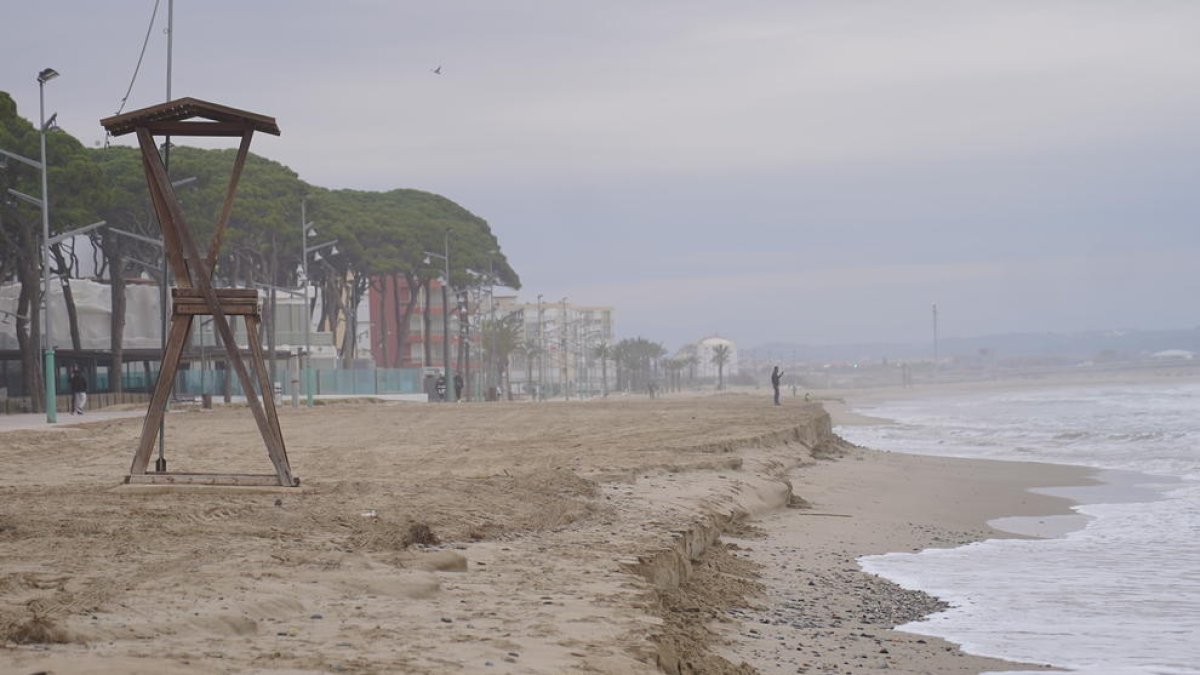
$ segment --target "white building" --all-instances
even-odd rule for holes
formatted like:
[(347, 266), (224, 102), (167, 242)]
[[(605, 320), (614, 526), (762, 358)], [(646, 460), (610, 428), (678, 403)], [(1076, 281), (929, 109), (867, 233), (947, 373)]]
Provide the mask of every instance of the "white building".
[(713, 360), (717, 347), (724, 345), (728, 350), (728, 358), (724, 364), (723, 373), (726, 378), (738, 372), (738, 353), (736, 344), (732, 341), (718, 336), (711, 336), (685, 346), (679, 351), (678, 356), (695, 356), (698, 362), (695, 367), (695, 377), (702, 379), (718, 379), (718, 366)]
[(514, 296), (495, 296), (497, 317), (518, 313), (523, 320), (524, 353), (513, 354), (509, 372), (516, 393), (539, 391), (545, 396), (562, 395), (564, 391), (572, 394), (597, 395), (603, 390), (603, 376), (607, 373), (609, 387), (613, 384), (614, 371), (611, 361), (606, 368), (595, 356), (595, 348), (602, 344), (612, 345), (615, 341), (614, 311), (612, 307), (574, 305), (563, 301), (521, 302)]
[[(70, 283), (78, 319), (81, 347), (85, 350), (108, 350), (111, 346), (111, 288), (109, 284), (85, 279), (72, 279)], [(158, 349), (161, 345), (160, 291), (158, 285), (130, 280), (125, 285), (126, 303), (123, 347), (127, 349)], [(304, 344), (303, 302), (298, 295), (279, 294), (276, 303), (276, 349), (293, 351)], [(15, 315), (20, 291), (18, 283), (0, 284), (0, 350), (18, 350)], [(61, 284), (54, 277), (50, 289), (50, 316), (53, 323), (53, 335), (56, 349), (71, 349), (71, 339), (68, 317)], [(336, 358), (331, 334), (314, 330), (308, 335), (316, 360), (325, 359), (331, 362)], [(194, 323), (192, 331), (193, 345), (199, 347), (216, 345), (211, 319), (201, 318)], [(245, 334), (243, 321), (231, 321), (238, 344), (244, 344)], [(267, 312), (267, 304), (264, 299), (262, 311)]]

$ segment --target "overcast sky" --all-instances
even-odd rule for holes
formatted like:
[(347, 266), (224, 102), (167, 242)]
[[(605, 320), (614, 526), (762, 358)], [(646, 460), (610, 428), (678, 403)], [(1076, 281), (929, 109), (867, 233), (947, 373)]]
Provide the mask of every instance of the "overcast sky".
[[(1196, 326), (1200, 291), (1200, 3), (1189, 0), (928, 2), (575, 1), (175, 0), (173, 92), (276, 116), (284, 135), (257, 137), (253, 151), (289, 165), (306, 181), (330, 188), (417, 188), (445, 195), (489, 221), (525, 284), (520, 294), (615, 306), (621, 336), (642, 335), (673, 347), (716, 332), (749, 347), (769, 341), (814, 343), (928, 339), (931, 303), (939, 303), (942, 335)], [(4, 0), (0, 88), (13, 94), (25, 117), (37, 117), (37, 71), (51, 65), (63, 75), (47, 86), (47, 105), (65, 129), (92, 145), (104, 140), (98, 120), (116, 112), (134, 71), (154, 0)], [(166, 93), (166, 0), (162, 0), (149, 48), (126, 111), (163, 101)]]

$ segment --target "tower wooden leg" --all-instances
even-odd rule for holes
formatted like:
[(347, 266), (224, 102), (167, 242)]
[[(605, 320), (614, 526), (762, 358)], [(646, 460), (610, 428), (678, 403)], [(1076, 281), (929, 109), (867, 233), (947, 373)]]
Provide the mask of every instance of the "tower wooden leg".
[(248, 341), (252, 357), (251, 362), (259, 381), (263, 404), (269, 427), (274, 437), (274, 443), (268, 441), (268, 453), (283, 486), (293, 486), (293, 480), (275, 404), (273, 388), (262, 353), (259, 328), (261, 318), (251, 315), (245, 317)]
[(192, 315), (172, 315), (169, 335), (159, 374), (144, 422), (139, 444), (130, 469), (130, 475), (145, 474), (163, 417), (177, 371), (180, 359), (192, 322)]
[[(229, 363), (237, 374), (249, 407), (253, 414), (261, 435), (268, 448), (269, 453), (272, 459), (283, 456), (282, 448), (277, 440), (255, 388), (256, 384), (246, 367), (239, 350), (227, 316), (207, 278), (201, 277), (200, 288), (212, 317), (213, 324), (221, 336)], [(280, 483), (287, 487), (292, 487), (294, 482)], [(188, 249), (194, 249), (194, 244), (188, 242)], [(247, 321), (248, 329), (251, 324)]]

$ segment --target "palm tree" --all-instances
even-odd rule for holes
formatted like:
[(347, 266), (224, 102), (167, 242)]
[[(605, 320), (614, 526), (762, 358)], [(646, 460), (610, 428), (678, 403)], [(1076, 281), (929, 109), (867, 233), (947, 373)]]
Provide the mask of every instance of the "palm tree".
[(485, 321), (481, 329), (484, 344), (489, 351), (497, 374), (498, 384), (506, 393), (506, 398), (511, 399), (512, 395), (509, 368), (512, 355), (521, 352), (524, 346), (524, 340), (522, 319), (518, 313), (513, 313), (494, 321)]
[(612, 347), (611, 354), (618, 367), (618, 388), (622, 388), (626, 391), (641, 390), (649, 384), (655, 373), (655, 367), (658, 361), (667, 351), (662, 345), (640, 337), (631, 339), (625, 338)]
[(686, 366), (689, 370), (689, 385), (693, 385), (696, 376), (695, 371), (696, 367), (700, 364), (700, 359), (698, 355), (694, 353), (692, 353), (686, 357), (685, 362)]
[(666, 359), (663, 363), (664, 367), (668, 374), (668, 391), (682, 391), (682, 371), (688, 366), (688, 360), (685, 356)]
[(600, 361), (602, 369), (602, 393), (603, 397), (607, 397), (608, 393), (607, 386), (607, 365), (608, 361), (612, 356), (612, 350), (607, 342), (602, 342), (593, 349), (593, 356)]
[(624, 339), (609, 347), (609, 354), (614, 363), (616, 375), (615, 387), (620, 391), (625, 392), (629, 391), (631, 374), (630, 367), (632, 348), (630, 340)]
[(721, 344), (715, 346), (713, 349), (712, 363), (716, 364), (718, 368), (718, 390), (723, 390), (723, 368), (728, 361), (731, 355), (730, 349), (728, 345)]
[(528, 393), (536, 400), (540, 400), (544, 394), (540, 388), (542, 383), (540, 376), (542, 359), (547, 352), (533, 341), (526, 339), (517, 351), (521, 356), (524, 363), (525, 379), (525, 386)]

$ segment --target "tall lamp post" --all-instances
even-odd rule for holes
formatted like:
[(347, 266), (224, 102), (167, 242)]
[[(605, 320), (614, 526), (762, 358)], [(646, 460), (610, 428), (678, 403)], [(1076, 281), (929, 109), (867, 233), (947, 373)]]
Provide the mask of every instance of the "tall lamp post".
[[(458, 299), (457, 308), (459, 319), (459, 351), (464, 367), (462, 374), (467, 395), (465, 399), (470, 400), (473, 389), (471, 382), (471, 367), (470, 363), (471, 345), (470, 320), (470, 289), (465, 289), (460, 292), (455, 292)], [(456, 390), (456, 399), (461, 399), (461, 394)]]
[(44, 68), (37, 76), (39, 87), (41, 179), (41, 205), (43, 232), (43, 297), (45, 317), (44, 346), (45, 389), (47, 423), (57, 423), (56, 370), (52, 328), (53, 324), (50, 314), (50, 248), (46, 143), (46, 135), (47, 131), (45, 119), (44, 88), (47, 82), (59, 76), (58, 72), (51, 68)]
[[(427, 258), (438, 258), (444, 262), (444, 280), (442, 288), (443, 338), (443, 345), (444, 377), (446, 388), (445, 402), (450, 402), (452, 398), (453, 384), (449, 353), (449, 322), (448, 289), (450, 282), (450, 262), (448, 242), (449, 238), (449, 231), (444, 233), (444, 253), (440, 254), (426, 251)], [(453, 398), (457, 398), (456, 394)]]
[(563, 297), (560, 302), (561, 306), (561, 315), (559, 324), (559, 347), (561, 351), (560, 360), (562, 370), (561, 377), (564, 399), (570, 401), (569, 384), (569, 371), (567, 350), (568, 348), (568, 334), (569, 326), (567, 304), (567, 297)]
[[(496, 368), (495, 349), (498, 336), (495, 315), (495, 274), (493, 258), (489, 258), (489, 272), (488, 309), (490, 328), (491, 347), (484, 345), (487, 357), (485, 381), (485, 387), (491, 388), (493, 369)], [(501, 385), (497, 378), (495, 386), (497, 396), (495, 400), (499, 401), (499, 389)], [(487, 336), (481, 336), (486, 340)]]
[(336, 254), (336, 239), (309, 247), (307, 243), (308, 237), (317, 235), (313, 222), (308, 221), (306, 217), (306, 202), (302, 199), (301, 206), (302, 242), (302, 263), (305, 335), (305, 345), (303, 359), (303, 375), (307, 407), (312, 407), (314, 397), (311, 379), (310, 353), (311, 349), (311, 312), (308, 293), (309, 284), (308, 261), (309, 255), (326, 248), (331, 248), (331, 254)]
[[(297, 296), (306, 295), (306, 293), (291, 288), (281, 287), (259, 282), (255, 282), (255, 286), (270, 292), (281, 293), (292, 296)], [(293, 407), (299, 407), (299, 379), (292, 379), (293, 384), (291, 393), (292, 403)], [(272, 336), (272, 342), (277, 341), (277, 321), (273, 321), (271, 326)], [(297, 361), (295, 373), (297, 378), (300, 377), (300, 365)]]
[(538, 349), (538, 372), (536, 393), (535, 400), (542, 400), (543, 396), (544, 378), (544, 356), (545, 348), (543, 332), (543, 322), (542, 294), (537, 294), (537, 327)]
[(54, 344), (52, 334), (52, 321), (49, 314), (49, 306), (50, 248), (52, 244), (49, 233), (48, 188), (46, 152), (46, 136), (49, 126), (45, 120), (44, 89), (45, 83), (59, 76), (58, 72), (51, 68), (45, 68), (36, 76), (39, 84), (40, 142), (40, 163), (4, 150), (0, 154), (39, 169), (41, 173), (41, 199), (35, 198), (12, 189), (7, 190), (13, 195), (40, 207), (42, 216), (43, 279), (42, 298), (44, 328), (43, 333), (43, 360), (47, 423), (57, 423), (56, 378), (56, 367), (54, 361)]

